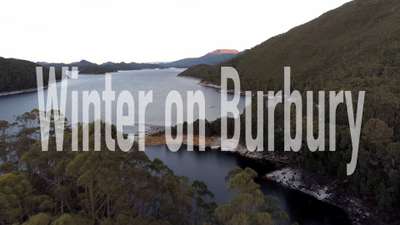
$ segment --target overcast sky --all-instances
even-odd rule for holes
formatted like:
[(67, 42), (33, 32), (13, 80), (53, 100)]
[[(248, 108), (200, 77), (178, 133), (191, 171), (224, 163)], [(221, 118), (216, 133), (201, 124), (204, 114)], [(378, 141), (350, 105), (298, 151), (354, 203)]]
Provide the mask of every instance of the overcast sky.
[(18, 58), (36, 61), (61, 62), (70, 62), (85, 59), (99, 63), (108, 61), (145, 62), (171, 61), (180, 58), (192, 56), (199, 56), (218, 48), (232, 48), (242, 50), (253, 47), (271, 37), (286, 31), (293, 27), (304, 23), (322, 14), (343, 4), (349, 0), (240, 0), (57, 0), (0, 0), (0, 56)]

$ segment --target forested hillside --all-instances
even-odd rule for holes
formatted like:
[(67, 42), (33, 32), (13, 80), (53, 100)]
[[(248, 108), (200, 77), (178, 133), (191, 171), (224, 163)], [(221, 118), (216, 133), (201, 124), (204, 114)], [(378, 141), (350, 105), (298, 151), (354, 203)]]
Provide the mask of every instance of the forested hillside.
[[(71, 152), (71, 127), (66, 124), (63, 152), (56, 151), (55, 136), (54, 132), (50, 132), (49, 152), (42, 152), (41, 143), (37, 138), (40, 134), (40, 128), (32, 125), (39, 123), (39, 110), (34, 110), (17, 117), (15, 123), (0, 121), (0, 187), (0, 225), (22, 224), (27, 225), (138, 225), (222, 225), (243, 224), (262, 225), (271, 224), (290, 225), (287, 214), (280, 210), (274, 200), (263, 195), (259, 185), (253, 180), (258, 176), (256, 172), (250, 169), (236, 169), (229, 174), (227, 186), (238, 194), (231, 201), (217, 206), (213, 196), (204, 183), (177, 176), (159, 159), (150, 160), (143, 152), (138, 151), (136, 145), (128, 152), (124, 152), (118, 148), (114, 151), (109, 151), (106, 146), (104, 134), (105, 124), (101, 124), (101, 151), (94, 151), (92, 141), (89, 152)], [(90, 140), (94, 138), (94, 125), (90, 123)], [(116, 138), (116, 128), (112, 126), (112, 137)], [(5, 132), (9, 129), (18, 130), (16, 133)], [(82, 124), (78, 131), (82, 135)], [(78, 142), (82, 144), (83, 140), (80, 136)]]
[[(35, 63), (23, 60), (15, 59), (8, 59), (0, 57), (0, 93), (3, 92), (17, 91), (25, 89), (36, 88), (37, 84), (36, 77), (36, 67), (40, 65)], [(44, 68), (43, 72), (44, 72), (45, 83), (47, 83), (48, 73), (48, 68)], [(57, 71), (57, 79), (61, 78), (61, 73)]]
[[(345, 111), (340, 113), (337, 121), (339, 129), (337, 140), (339, 144), (337, 152), (329, 153), (301, 154), (303, 158), (295, 158), (299, 166), (338, 179), (345, 191), (349, 191), (376, 206), (379, 212), (394, 216), (400, 208), (400, 22), (400, 0), (355, 0), (325, 14), (310, 22), (292, 29), (286, 33), (274, 37), (223, 64), (233, 66), (239, 71), (243, 90), (281, 90), (283, 86), (283, 66), (292, 66), (292, 87), (299, 90), (338, 90), (366, 91), (359, 162), (356, 172), (350, 177), (345, 177), (345, 164), (350, 158), (351, 143), (348, 137), (348, 123)], [(185, 76), (193, 76), (215, 83), (219, 83), (220, 65), (216, 66), (201, 65), (189, 69), (180, 75)], [(283, 140), (276, 140), (277, 146)], [(387, 216), (384, 220), (389, 220)]]

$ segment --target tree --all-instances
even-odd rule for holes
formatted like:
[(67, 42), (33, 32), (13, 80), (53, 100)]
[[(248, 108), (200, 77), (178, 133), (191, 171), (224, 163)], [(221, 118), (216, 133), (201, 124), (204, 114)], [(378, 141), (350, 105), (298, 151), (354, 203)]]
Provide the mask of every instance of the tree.
[(40, 213), (33, 216), (32, 216), (24, 223), (21, 225), (49, 225), (51, 220), (50, 216), (48, 214), (42, 213)]
[(288, 219), (273, 217), (273, 215), (277, 209), (272, 209), (267, 205), (267, 201), (258, 184), (254, 180), (257, 176), (256, 172), (249, 168), (243, 169), (236, 169), (231, 172), (229, 176), (228, 185), (229, 188), (237, 193), (233, 200), (229, 203), (218, 206), (215, 213), (219, 223), (223, 225), (267, 225), (278, 224), (287, 222)]
[(364, 140), (369, 143), (374, 145), (387, 144), (391, 142), (393, 137), (393, 129), (388, 126), (385, 122), (379, 119), (371, 118), (373, 119), (368, 120), (363, 129)]
[(32, 203), (30, 197), (32, 196), (33, 188), (31, 184), (25, 175), (16, 173), (10, 173), (0, 176), (0, 224), (11, 224), (15, 222), (23, 222), (24, 217), (28, 215), (33, 211), (30, 207)]

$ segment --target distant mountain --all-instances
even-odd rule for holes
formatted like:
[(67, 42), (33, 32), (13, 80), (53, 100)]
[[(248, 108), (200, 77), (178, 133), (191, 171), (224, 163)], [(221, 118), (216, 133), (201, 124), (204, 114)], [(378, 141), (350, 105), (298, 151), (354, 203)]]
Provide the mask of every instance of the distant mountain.
[(166, 67), (187, 68), (193, 66), (202, 64), (211, 65), (217, 64), (231, 59), (235, 57), (239, 54), (239, 51), (230, 49), (219, 49), (197, 58), (187, 58), (179, 60), (173, 62), (160, 64)]
[(93, 63), (86, 60), (81, 60), (81, 61), (68, 64), (62, 63), (52, 63), (40, 62), (39, 64), (46, 66), (54, 66), (59, 68), (63, 66), (72, 67), (78, 67), (80, 73), (83, 74), (102, 74), (112, 72), (116, 72), (120, 70), (127, 70), (150, 69), (159, 68), (163, 67), (157, 64), (143, 63), (133, 63), (135, 62), (127, 63), (123, 62), (119, 63), (107, 62), (108, 63), (99, 64)]
[(127, 70), (131, 70), (148, 69), (162, 68), (163, 67), (158, 64), (148, 63), (133, 63), (135, 62), (127, 63), (122, 62), (120, 63), (116, 63), (108, 62), (100, 65), (102, 67), (109, 71)]
[[(37, 88), (36, 71), (36, 67), (40, 65), (33, 62), (24, 60), (9, 58), (4, 58), (0, 57), (0, 92), (7, 92), (18, 91), (26, 89)], [(48, 79), (48, 68), (44, 66), (44, 82), (47, 83)], [(60, 71), (56, 71), (57, 79), (60, 79), (61, 77)]]
[(219, 49), (215, 50), (205, 55), (228, 55), (226, 54), (236, 55), (240, 53), (238, 50), (232, 49)]
[[(318, 18), (300, 26), (294, 28), (286, 33), (273, 37), (249, 50), (222, 64), (234, 66), (240, 73), (243, 89), (255, 89), (262, 90), (281, 89), (283, 69), (284, 65), (290, 65), (293, 70), (292, 78), (296, 81), (296, 88), (324, 88), (328, 86), (334, 86), (342, 89), (350, 84), (349, 81), (356, 78), (363, 79), (367, 76), (374, 77), (386, 78), (385, 82), (392, 82), (399, 79), (400, 65), (400, 0), (355, 0), (324, 14)], [(220, 65), (215, 66), (196, 66), (185, 71), (181, 75), (198, 77), (217, 84), (220, 79)]]
[(108, 62), (102, 64), (98, 64), (90, 62), (86, 60), (82, 60), (78, 62), (74, 62), (69, 64), (63, 63), (56, 63), (38, 62), (38, 64), (45, 66), (54, 66), (58, 68), (65, 66), (69, 67), (76, 66), (81, 74), (102, 74), (110, 72), (116, 72), (122, 70), (131, 70), (148, 69), (176, 67), (177, 68), (186, 68), (192, 66), (201, 64), (212, 65), (220, 63), (231, 59), (238, 55), (240, 51), (229, 49), (217, 49), (219, 50), (212, 51), (201, 57), (195, 58), (187, 58), (167, 63), (137, 63), (133, 62), (129, 63), (121, 62), (120, 63)]

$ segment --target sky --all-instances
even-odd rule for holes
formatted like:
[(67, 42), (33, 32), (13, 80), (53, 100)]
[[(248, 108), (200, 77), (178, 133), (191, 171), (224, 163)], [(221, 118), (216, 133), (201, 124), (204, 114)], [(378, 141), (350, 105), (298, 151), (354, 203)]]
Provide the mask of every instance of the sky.
[(340, 6), (350, 0), (241, 0), (105, 0), (0, 0), (0, 57), (17, 58), (33, 61), (62, 62), (68, 63), (84, 59), (98, 63), (110, 61), (117, 62), (166, 62), (188, 57), (200, 56), (216, 49), (227, 48), (241, 51), (252, 47), (272, 37), (311, 20), (330, 10)]

